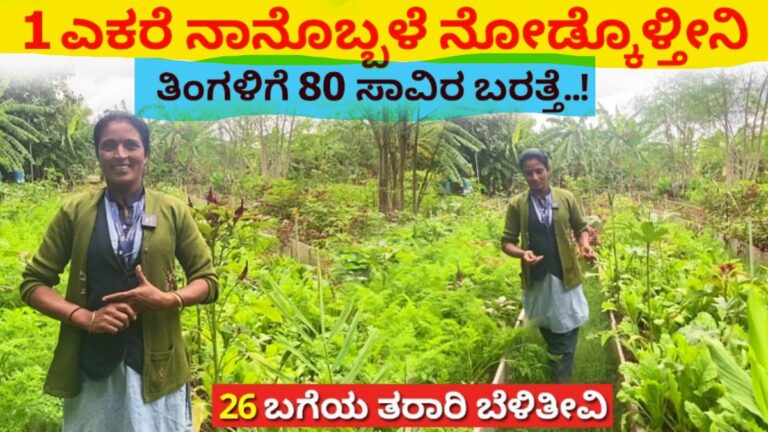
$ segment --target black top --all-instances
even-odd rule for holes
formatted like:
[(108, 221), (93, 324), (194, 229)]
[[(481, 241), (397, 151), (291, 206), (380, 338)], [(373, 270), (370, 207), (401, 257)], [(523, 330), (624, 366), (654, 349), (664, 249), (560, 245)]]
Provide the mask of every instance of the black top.
[[(139, 283), (134, 270), (136, 265), (140, 264), (140, 253), (128, 267), (116, 256), (111, 243), (104, 199), (99, 202), (96, 221), (87, 256), (86, 272), (87, 288), (86, 307), (91, 310), (96, 310), (105, 305), (101, 299), (106, 295), (128, 290), (137, 287)], [(141, 315), (127, 329), (116, 334), (91, 334), (84, 332), (80, 349), (80, 366), (88, 378), (96, 380), (108, 377), (124, 358), (127, 365), (140, 374), (142, 370), (143, 348)]]
[(537, 264), (529, 266), (530, 272), (530, 276), (532, 280), (542, 280), (547, 274), (551, 274), (562, 280), (563, 276), (562, 267), (557, 247), (557, 243), (554, 228), (554, 221), (555, 217), (554, 213), (558, 210), (553, 208), (552, 224), (548, 227), (539, 221), (533, 202), (534, 197), (530, 193), (529, 200), (528, 241), (529, 247), (537, 256), (544, 256), (543, 260)]

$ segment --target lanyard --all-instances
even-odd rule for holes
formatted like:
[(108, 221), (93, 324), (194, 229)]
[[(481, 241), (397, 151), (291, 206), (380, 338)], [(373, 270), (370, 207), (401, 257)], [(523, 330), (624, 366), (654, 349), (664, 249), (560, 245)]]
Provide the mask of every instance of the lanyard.
[[(110, 199), (105, 199), (108, 212), (108, 223), (110, 230), (114, 250), (123, 263), (127, 266), (133, 261), (138, 251), (136, 247), (137, 233), (144, 210), (144, 196), (134, 203), (133, 202), (131, 219), (123, 225), (118, 204)], [(117, 240), (115, 245), (115, 239)]]
[(547, 227), (551, 226), (552, 222), (552, 217), (553, 201), (551, 191), (546, 195), (543, 203), (540, 202), (539, 199), (532, 194), (531, 199), (533, 200), (534, 208), (537, 214), (538, 220)]

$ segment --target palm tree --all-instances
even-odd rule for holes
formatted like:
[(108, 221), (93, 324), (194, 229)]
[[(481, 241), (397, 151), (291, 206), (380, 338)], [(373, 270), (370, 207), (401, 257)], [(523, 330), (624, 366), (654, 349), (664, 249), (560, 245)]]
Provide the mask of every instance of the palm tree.
[(20, 104), (11, 99), (1, 100), (7, 87), (6, 83), (0, 83), (0, 167), (12, 170), (20, 170), (26, 160), (32, 163), (31, 150), (31, 144), (39, 142), (43, 138), (41, 134), (18, 114), (31, 113), (38, 113), (46, 109), (28, 104)]

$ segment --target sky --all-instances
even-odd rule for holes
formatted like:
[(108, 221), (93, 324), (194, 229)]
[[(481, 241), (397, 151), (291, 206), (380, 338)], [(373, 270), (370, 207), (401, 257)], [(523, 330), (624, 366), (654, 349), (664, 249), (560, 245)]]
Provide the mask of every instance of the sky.
[[(0, 54), (0, 76), (16, 75), (25, 76), (40, 76), (58, 70), (62, 70), (71, 74), (69, 85), (75, 93), (80, 94), (96, 116), (106, 110), (119, 107), (123, 100), (130, 110), (133, 106), (134, 83), (133, 59), (34, 55), (36, 54)], [(652, 90), (655, 84), (681, 72), (677, 70), (645, 69), (636, 70), (597, 68), (596, 87), (597, 102), (612, 112), (617, 106), (624, 111), (629, 111), (631, 100)], [(743, 68), (768, 68), (768, 63), (754, 63)], [(541, 115), (533, 117), (544, 118), (548, 116)]]

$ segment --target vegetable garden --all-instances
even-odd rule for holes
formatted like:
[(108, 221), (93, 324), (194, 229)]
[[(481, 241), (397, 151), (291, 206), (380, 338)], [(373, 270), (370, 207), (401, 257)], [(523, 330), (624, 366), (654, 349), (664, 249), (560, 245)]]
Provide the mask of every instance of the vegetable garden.
[[(601, 111), (596, 125), (570, 119), (551, 120), (539, 129), (529, 117), (508, 115), (460, 119), (451, 122), (372, 124), (277, 118), (234, 119), (211, 124), (150, 122), (154, 145), (146, 184), (187, 202), (213, 256), (220, 283), (220, 300), (212, 305), (189, 307), (183, 313), (184, 336), (193, 367), (195, 430), (209, 430), (211, 384), (220, 383), (491, 383), (503, 362), (506, 383), (550, 383), (547, 351), (537, 331), (516, 321), (522, 309), (518, 261), (502, 255), (499, 246), (508, 196), (526, 189), (515, 160), (521, 150), (538, 145), (553, 154), (552, 182), (575, 192), (597, 229), (597, 264), (582, 263), (591, 317), (580, 333), (573, 382), (615, 385), (615, 429), (657, 431), (768, 431), (768, 284), (763, 253), (768, 251), (768, 189), (764, 156), (767, 144), (760, 120), (766, 118), (767, 91), (745, 87), (738, 76), (705, 78), (700, 84), (730, 90), (746, 119), (740, 134), (725, 135), (716, 121), (723, 112), (672, 106), (676, 96), (705, 103), (706, 90), (680, 82), (658, 90), (654, 101), (638, 101), (641, 115)], [(31, 127), (40, 136), (5, 130), (0, 136), (34, 140), (29, 148), (0, 140), (0, 168), (5, 175), (23, 169), (30, 180), (22, 184), (0, 183), (0, 371), (0, 421), (8, 431), (60, 430), (61, 400), (42, 394), (43, 381), (54, 350), (58, 324), (24, 305), (17, 294), (23, 267), (35, 251), (56, 209), (71, 193), (100, 187), (87, 131), (92, 127), (81, 101), (70, 94), (50, 91), (61, 81), (22, 90), (18, 82), (0, 89), (0, 128)], [(440, 186), (464, 179), (471, 181), (474, 193), (454, 194)], [(678, 134), (666, 126), (677, 121), (694, 135)], [(754, 158), (759, 160), (754, 172), (738, 164)], [(762, 147), (755, 153), (751, 134), (759, 135)], [(672, 108), (689, 116), (684, 119), (669, 114)], [(723, 158), (724, 152), (737, 152), (742, 158)]]

